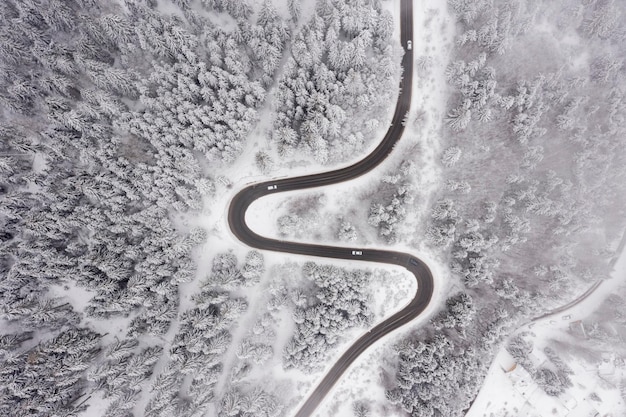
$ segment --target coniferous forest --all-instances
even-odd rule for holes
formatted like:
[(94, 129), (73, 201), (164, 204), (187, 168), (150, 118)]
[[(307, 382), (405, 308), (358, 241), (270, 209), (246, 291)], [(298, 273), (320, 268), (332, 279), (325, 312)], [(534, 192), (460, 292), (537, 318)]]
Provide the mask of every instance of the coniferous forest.
[[(477, 395), (498, 350), (520, 328), (534, 318), (575, 300), (596, 284), (623, 279), (619, 272), (611, 281), (614, 263), (623, 251), (625, 236), (626, 154), (624, 150), (625, 84), (624, 62), (626, 29), (621, 18), (626, 12), (623, 1), (474, 1), (448, 0), (448, 10), (453, 18), (454, 36), (444, 74), (448, 90), (442, 122), (439, 158), (441, 172), (436, 192), (428, 196), (429, 210), (417, 224), (417, 240), (407, 232), (400, 240), (417, 242), (425, 237), (427, 244), (447, 266), (455, 289), (445, 296), (445, 305), (422, 328), (400, 342), (393, 351), (399, 353), (398, 362), (389, 376), (394, 379), (386, 398), (413, 417), (464, 416)], [(555, 397), (573, 387), (560, 352), (549, 351), (544, 365), (518, 361), (547, 395)], [(432, 77), (432, 55), (417, 56), (420, 78)], [(393, 211), (413, 212), (409, 201)], [(553, 317), (561, 321), (572, 318), (568, 311)], [(619, 352), (620, 336), (616, 334), (612, 351)], [(399, 223), (393, 229), (411, 231), (407, 223)], [(509, 406), (501, 415), (520, 411)], [(378, 207), (372, 203), (370, 213), (378, 215)], [(417, 117), (413, 117), (417, 126), (424, 123)], [(422, 206), (425, 199), (415, 199)]]
[[(358, 160), (387, 130), (402, 74), (397, 1), (377, 0), (1, 0), (0, 11), (0, 415), (52, 417), (281, 416), (290, 414), (316, 379), (354, 337), (384, 318), (376, 316), (374, 278), (379, 272), (358, 264), (326, 264), (282, 257), (244, 247), (227, 232), (222, 212), (237, 188), (254, 179), (266, 179), (303, 165), (317, 171)], [(292, 198), (272, 225), (280, 238), (364, 246), (400, 245), (426, 254), (436, 265), (440, 300), (418, 325), (408, 326), (386, 341), (384, 364), (376, 365), (381, 398), (354, 402), (353, 415), (462, 416), (474, 401), (496, 352), (504, 346), (548, 395), (560, 396), (574, 385), (572, 371), (560, 353), (602, 352), (623, 341), (623, 293), (585, 320), (589, 333), (568, 345), (554, 338), (544, 350), (548, 360), (539, 368), (528, 360), (533, 343), (527, 333), (511, 335), (530, 319), (570, 301), (599, 281), (609, 280), (626, 229), (625, 74), (626, 7), (618, 0), (448, 0), (445, 17), (427, 7), (416, 8), (413, 45), (415, 76), (414, 101), (403, 122), (405, 133), (389, 160), (363, 184), (342, 188), (339, 214), (324, 189)], [(444, 85), (425, 93), (440, 74)], [(437, 97), (443, 97), (443, 114), (435, 112)], [(380, 275), (391, 293), (398, 288)]]
[[(375, 2), (320, 1), (314, 8), (289, 0), (286, 14), (269, 0), (254, 3), (243, 0), (110, 0), (7, 0), (0, 3), (0, 315), (1, 414), (16, 416), (65, 416), (101, 414), (107, 416), (278, 415), (283, 407), (275, 396), (258, 387), (232, 383), (222, 361), (226, 352), (237, 350), (242, 358), (266, 359), (273, 349), (262, 345), (252, 352), (233, 345), (233, 324), (249, 308), (244, 289), (258, 284), (264, 272), (263, 255), (253, 250), (240, 260), (218, 241), (210, 271), (197, 270), (198, 249), (207, 245), (207, 230), (181, 218), (195, 218), (225, 198), (214, 179), (240, 157), (263, 106), (272, 106), (276, 147), (285, 153), (304, 152), (320, 162), (342, 159), (373, 137), (374, 118), (363, 132), (354, 132), (349, 142), (341, 141), (356, 114), (365, 119), (386, 104), (376, 90), (393, 84), (399, 65), (391, 50), (392, 17)], [(367, 322), (367, 307), (355, 306), (354, 323)], [(181, 286), (200, 288), (182, 304)], [(314, 310), (314, 304), (301, 310), (309, 318), (329, 312)], [(108, 332), (107, 323), (125, 323), (115, 334)], [(343, 149), (331, 155), (328, 142)], [(93, 409), (94, 399), (107, 407)]]

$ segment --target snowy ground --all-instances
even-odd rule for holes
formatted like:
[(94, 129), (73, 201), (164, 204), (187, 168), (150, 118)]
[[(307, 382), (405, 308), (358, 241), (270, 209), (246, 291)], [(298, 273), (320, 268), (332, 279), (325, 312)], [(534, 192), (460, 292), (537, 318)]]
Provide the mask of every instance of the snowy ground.
[(384, 356), (387, 351), (386, 347), (380, 343), (371, 348), (359, 358), (355, 362), (342, 378), (331, 392), (332, 394), (318, 409), (315, 416), (320, 417), (336, 416), (341, 417), (354, 417), (353, 408), (355, 401), (363, 401), (372, 407), (372, 416), (399, 417), (403, 414), (397, 414), (391, 409), (383, 408), (386, 402), (380, 365), (384, 360)]
[[(413, 45), (414, 55), (413, 100), (409, 117), (403, 137), (398, 147), (406, 155), (411, 155), (411, 159), (415, 162), (418, 170), (415, 175), (418, 194), (412, 211), (408, 214), (406, 222), (409, 229), (416, 230), (423, 221), (423, 217), (431, 205), (431, 199), (440, 184), (440, 163), (442, 136), (442, 125), (446, 112), (447, 91), (448, 87), (445, 77), (445, 70), (448, 65), (455, 31), (454, 21), (448, 12), (445, 2), (435, 2), (424, 0), (414, 1), (414, 40)], [(409, 242), (417, 248), (424, 249), (423, 237), (420, 233)]]
[[(466, 417), (515, 416), (557, 416), (580, 417), (594, 416), (593, 409), (603, 415), (626, 415), (626, 406), (615, 389), (607, 389), (612, 385), (599, 377), (597, 368), (591, 368), (581, 361), (568, 362), (576, 374), (571, 376), (574, 385), (563, 399), (555, 399), (541, 393), (539, 388), (530, 399), (519, 394), (519, 389), (512, 383), (510, 375), (505, 373), (502, 365), (511, 359), (503, 347), (494, 360), (480, 392)], [(626, 249), (622, 249), (622, 253), (617, 259), (610, 280), (605, 281), (592, 295), (570, 309), (555, 316), (545, 318), (523, 327), (520, 331), (532, 331), (534, 346), (533, 355), (540, 355), (548, 339), (567, 339), (565, 331), (570, 323), (585, 318), (596, 308), (626, 280)], [(589, 395), (595, 392), (603, 401), (597, 402), (589, 399)]]
[[(579, 360), (567, 361), (575, 374), (571, 376), (574, 386), (558, 397), (549, 396), (533, 382), (527, 372), (519, 366), (511, 372), (511, 367), (515, 362), (503, 347), (499, 352), (490, 368), (488, 375), (479, 394), (466, 417), (514, 416), (519, 417), (594, 417), (596, 412), (603, 416), (625, 415), (626, 407), (617, 390), (612, 387), (612, 383), (600, 377), (597, 368)], [(543, 362), (542, 351), (546, 337), (561, 338), (554, 330), (544, 329), (534, 338), (535, 346), (532, 354), (537, 360), (537, 366)], [(594, 401), (592, 393), (598, 394), (602, 401)]]

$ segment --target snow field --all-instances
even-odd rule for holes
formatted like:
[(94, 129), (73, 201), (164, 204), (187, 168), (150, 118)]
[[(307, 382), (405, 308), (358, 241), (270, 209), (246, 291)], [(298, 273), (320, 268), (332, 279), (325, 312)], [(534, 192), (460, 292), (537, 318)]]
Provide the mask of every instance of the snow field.
[[(596, 369), (592, 369), (581, 360), (566, 361), (575, 372), (571, 377), (574, 386), (565, 393), (578, 403), (569, 413), (563, 411), (552, 397), (538, 393), (536, 398), (541, 398), (541, 401), (535, 401), (531, 404), (515, 390), (510, 378), (504, 373), (500, 364), (507, 360), (513, 360), (503, 346), (496, 356), (489, 370), (482, 388), (466, 417), (478, 417), (491, 416), (493, 412), (510, 413), (507, 415), (551, 416), (555, 415), (553, 409), (560, 410), (561, 415), (572, 417), (586, 417), (594, 414), (587, 414), (588, 403), (586, 399), (593, 391), (602, 398), (602, 404), (593, 404), (598, 412), (607, 411), (626, 413), (626, 406), (615, 390), (606, 389), (608, 385), (596, 375)], [(624, 283), (626, 276), (626, 249), (622, 247), (622, 253), (615, 258), (614, 267), (610, 280), (603, 282), (598, 289), (583, 301), (569, 309), (556, 315), (547, 317), (522, 327), (517, 331), (530, 331), (534, 334), (533, 339), (535, 346), (532, 354), (542, 356), (542, 350), (549, 339), (558, 339), (566, 341), (570, 339), (566, 332), (569, 324), (586, 317), (610, 295), (615, 293)], [(515, 414), (524, 409), (528, 414)]]

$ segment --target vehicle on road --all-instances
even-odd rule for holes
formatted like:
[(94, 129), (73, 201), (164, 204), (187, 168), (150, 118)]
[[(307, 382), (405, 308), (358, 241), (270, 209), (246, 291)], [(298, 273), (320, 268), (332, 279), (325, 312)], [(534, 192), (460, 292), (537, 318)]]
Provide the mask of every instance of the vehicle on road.
[(277, 185), (271, 185), (267, 187), (267, 190), (272, 190), (277, 189)]
[[(358, 261), (381, 262), (401, 266), (408, 266), (411, 258), (417, 259), (418, 265), (410, 268), (414, 276), (417, 287), (414, 297), (404, 308), (380, 322), (375, 328), (358, 339), (339, 357), (293, 416), (298, 417), (310, 417), (339, 379), (359, 357), (377, 341), (420, 316), (430, 304), (434, 291), (434, 281), (432, 273), (426, 264), (416, 257), (404, 252), (368, 249), (368, 251), (348, 249), (351, 258), (358, 257)], [(412, 100), (413, 55), (407, 52), (402, 58), (403, 77), (401, 77), (396, 105), (392, 120), (393, 125), (387, 132), (380, 143), (367, 157), (352, 165), (334, 170), (296, 177), (281, 181), (284, 190), (300, 190), (335, 184), (356, 178), (377, 166), (388, 157), (405, 130), (401, 123), (403, 117), (410, 108)], [(280, 241), (254, 233), (246, 223), (246, 212), (254, 200), (270, 193), (260, 193), (254, 185), (243, 189), (232, 198), (228, 214), (228, 223), (235, 237), (245, 244), (259, 249), (299, 255), (346, 259), (346, 248), (299, 242)], [(413, 0), (401, 0), (401, 40), (408, 46), (406, 40), (412, 38), (413, 28)]]
[(562, 317), (563, 320), (567, 320), (571, 319), (572, 316), (570, 315), (566, 315)]
[(412, 50), (412, 42), (413, 41), (409, 40), (407, 42), (407, 50)]
[(419, 264), (417, 260), (413, 258), (412, 258), (409, 260), (410, 264), (417, 266), (419, 266)]

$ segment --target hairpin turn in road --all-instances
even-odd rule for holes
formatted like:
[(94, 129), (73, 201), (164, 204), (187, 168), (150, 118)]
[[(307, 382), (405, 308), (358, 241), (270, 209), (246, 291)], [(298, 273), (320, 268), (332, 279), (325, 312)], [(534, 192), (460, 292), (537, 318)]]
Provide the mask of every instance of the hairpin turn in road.
[[(315, 409), (354, 360), (376, 341), (419, 316), (427, 307), (431, 299), (433, 291), (433, 277), (427, 265), (419, 259), (407, 253), (374, 249), (337, 247), (284, 241), (263, 237), (252, 231), (245, 222), (245, 213), (252, 202), (268, 194), (319, 187), (338, 183), (356, 178), (370, 171), (381, 163), (391, 152), (403, 133), (404, 127), (403, 120), (410, 109), (412, 86), (413, 62), (413, 49), (407, 45), (412, 45), (413, 19), (412, 0), (401, 0), (401, 42), (406, 51), (402, 59), (403, 78), (400, 83), (400, 91), (390, 128), (379, 145), (363, 159), (352, 165), (332, 171), (315, 174), (264, 182), (248, 186), (235, 195), (231, 202), (228, 213), (228, 221), (232, 232), (242, 242), (257, 249), (312, 256), (394, 264), (405, 268), (413, 274), (417, 282), (417, 292), (411, 302), (400, 311), (380, 323), (353, 343), (332, 367), (296, 413), (295, 417), (304, 417), (312, 415)], [(356, 255), (352, 252), (362, 252)]]

